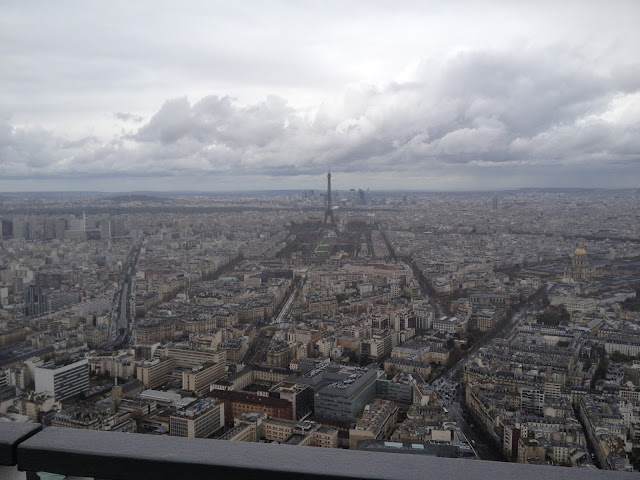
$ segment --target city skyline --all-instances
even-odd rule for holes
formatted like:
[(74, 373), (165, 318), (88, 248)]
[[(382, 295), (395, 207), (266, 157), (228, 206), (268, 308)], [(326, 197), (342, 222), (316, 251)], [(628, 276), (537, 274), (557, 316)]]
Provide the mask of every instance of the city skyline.
[(634, 60), (640, 41), (635, 22), (640, 11), (636, 2), (617, 1), (611, 6), (572, 2), (526, 5), (495, 1), (483, 6), (461, 1), (449, 6), (428, 2), (403, 5), (402, 9), (382, 3), (299, 5), (286, 1), (266, 7), (249, 2), (239, 6), (191, 2), (182, 8), (109, 3), (82, 9), (72, 2), (33, 6), (17, 4), (0, 6), (3, 74), (0, 84), (0, 191), (218, 191), (322, 188), (320, 178), (329, 169), (336, 174), (336, 190), (353, 187), (380, 190), (490, 191), (522, 188), (571, 187), (637, 188), (640, 115), (640, 67)]

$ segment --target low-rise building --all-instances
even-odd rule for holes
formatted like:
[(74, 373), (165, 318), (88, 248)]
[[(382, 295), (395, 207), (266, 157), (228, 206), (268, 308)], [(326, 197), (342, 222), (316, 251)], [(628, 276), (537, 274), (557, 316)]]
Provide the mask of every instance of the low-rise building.
[(293, 407), (291, 403), (283, 399), (254, 394), (247, 392), (220, 390), (212, 390), (208, 395), (225, 404), (225, 423), (228, 425), (234, 425), (234, 416), (241, 413), (252, 412), (265, 413), (272, 417), (293, 420)]
[(349, 430), (349, 443), (350, 449), (357, 449), (359, 441), (371, 439), (388, 439), (395, 428), (398, 417), (398, 408), (392, 401), (377, 399), (367, 407), (366, 405), (361, 417), (357, 420), (355, 427)]

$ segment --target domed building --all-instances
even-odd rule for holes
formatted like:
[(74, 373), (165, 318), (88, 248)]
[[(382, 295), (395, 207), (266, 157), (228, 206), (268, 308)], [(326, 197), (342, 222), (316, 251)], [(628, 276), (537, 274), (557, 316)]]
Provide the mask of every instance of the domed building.
[(565, 278), (578, 279), (588, 279), (592, 278), (596, 275), (596, 271), (595, 267), (589, 265), (587, 257), (587, 254), (582, 241), (580, 241), (573, 255), (571, 265), (565, 267), (564, 276)]

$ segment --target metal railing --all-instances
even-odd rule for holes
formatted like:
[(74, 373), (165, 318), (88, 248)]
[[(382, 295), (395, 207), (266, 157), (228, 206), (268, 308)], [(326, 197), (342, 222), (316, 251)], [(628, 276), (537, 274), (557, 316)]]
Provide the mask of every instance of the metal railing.
[(51, 427), (42, 430), (38, 424), (0, 423), (0, 465), (0, 479), (27, 478), (25, 472), (48, 472), (67, 476), (130, 480), (147, 479), (159, 480), (170, 479), (258, 479), (262, 480), (325, 479), (355, 479), (424, 480), (449, 478), (458, 480), (518, 478), (536, 480), (564, 479), (575, 480), (638, 478), (636, 473), (615, 472), (592, 469), (581, 469), (472, 460), (430, 457), (422, 455), (395, 454), (256, 443), (252, 443), (82, 430)]

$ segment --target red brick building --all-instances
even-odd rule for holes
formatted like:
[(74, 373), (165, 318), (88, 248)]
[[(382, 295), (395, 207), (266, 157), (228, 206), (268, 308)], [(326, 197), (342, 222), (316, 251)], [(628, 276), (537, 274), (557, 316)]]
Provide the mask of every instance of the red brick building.
[(233, 425), (235, 415), (247, 412), (258, 412), (265, 413), (272, 417), (293, 420), (293, 405), (288, 401), (283, 399), (258, 395), (246, 392), (216, 390), (209, 392), (209, 396), (225, 403), (225, 424)]

